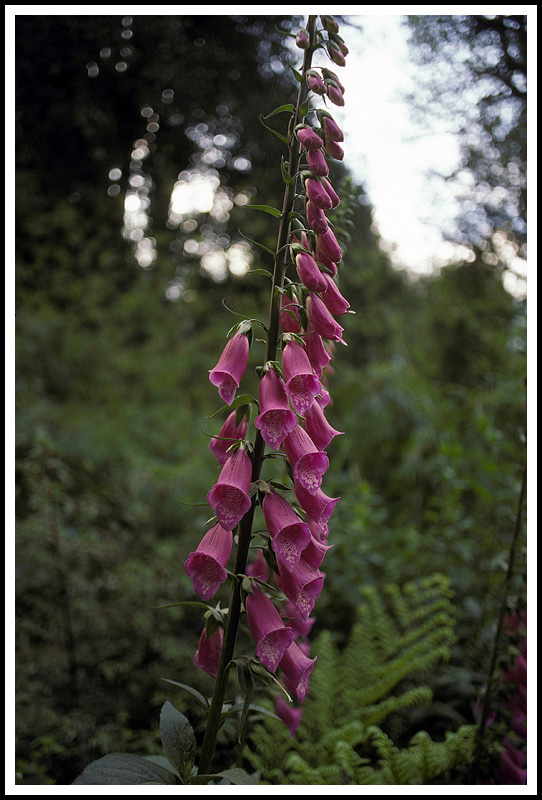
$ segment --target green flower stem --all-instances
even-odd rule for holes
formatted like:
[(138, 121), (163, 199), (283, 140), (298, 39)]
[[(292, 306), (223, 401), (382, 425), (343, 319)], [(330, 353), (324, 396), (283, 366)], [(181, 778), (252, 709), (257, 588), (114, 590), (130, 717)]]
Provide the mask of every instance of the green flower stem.
[[(229, 672), (228, 668), (233, 657), (242, 604), (241, 589), (242, 576), (245, 575), (251, 538), (257, 495), (253, 497), (251, 507), (239, 524), (237, 549), (234, 566), (235, 578), (232, 585), (227, 622), (222, 652), (202, 745), (198, 774), (210, 774), (216, 739), (220, 724), (220, 719), (228, 682)], [(277, 241), (270, 308), (265, 362), (275, 360), (279, 335), (280, 292), (276, 290), (283, 288), (288, 256), (287, 244), (290, 226), (289, 215), (292, 209), (295, 196), (295, 183), (291, 182), (285, 189)], [(298, 170), (300, 148), (292, 133), (300, 118), (300, 109), (308, 94), (307, 82), (304, 78), (300, 85), (291, 129), (292, 137), (289, 149), (288, 171), (293, 178)], [(264, 453), (265, 444), (258, 429), (255, 437), (253, 459), (252, 482), (257, 481), (260, 476)], [(315, 39), (316, 15), (310, 15), (308, 24), (311, 46), (305, 50), (302, 72), (303, 78), (311, 66)]]

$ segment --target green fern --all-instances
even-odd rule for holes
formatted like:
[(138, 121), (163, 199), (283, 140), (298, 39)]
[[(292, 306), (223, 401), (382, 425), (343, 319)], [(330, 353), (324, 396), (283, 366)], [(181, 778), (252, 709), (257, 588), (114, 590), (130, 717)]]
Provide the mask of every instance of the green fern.
[(292, 739), (282, 722), (269, 717), (254, 729), (246, 757), (253, 768), (260, 771), (263, 783), (289, 785), (407, 785), (423, 784), (472, 759), (476, 726), (465, 726), (454, 733), (449, 732), (443, 742), (434, 742), (426, 732), (420, 731), (413, 736), (407, 747), (399, 748), (385, 731), (377, 726), (392, 715), (432, 701), (432, 690), (425, 685), (412, 686), (413, 680), (449, 658), (454, 636), (454, 612), (448, 580), (440, 573), (401, 588), (392, 584), (380, 592), (373, 588), (364, 589), (357, 620), (342, 651), (335, 644), (329, 631), (323, 631), (315, 643), (314, 652), (318, 657), (311, 679), (310, 694), (305, 702), (301, 725)]

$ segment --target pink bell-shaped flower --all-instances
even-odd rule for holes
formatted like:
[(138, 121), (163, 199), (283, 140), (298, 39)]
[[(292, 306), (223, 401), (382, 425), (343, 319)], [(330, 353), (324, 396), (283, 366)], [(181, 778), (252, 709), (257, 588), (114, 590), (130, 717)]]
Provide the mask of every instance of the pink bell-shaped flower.
[[(313, 535), (309, 543), (303, 552), (303, 557), (307, 564), (317, 571), (319, 569), (327, 552), (334, 545), (327, 545), (318, 538)], [(312, 533), (313, 526), (318, 535), (318, 525), (315, 523), (308, 523)]]
[(280, 314), (279, 318), (281, 327), (283, 332), (289, 332), (297, 334), (300, 332), (299, 316), (298, 312), (299, 304), (296, 298), (290, 298), (287, 294), (283, 293), (280, 299)]
[(328, 223), (323, 210), (319, 208), (309, 201), (306, 204), (306, 210), (307, 222), (310, 228), (316, 233), (321, 235), (326, 233), (329, 228)]
[(325, 339), (342, 342), (342, 334), (344, 330), (334, 318), (323, 301), (318, 295), (310, 294), (307, 298), (306, 304), (307, 316), (309, 322), (316, 331)]
[(282, 696), (276, 696), (275, 698), (274, 709), (275, 713), (282, 721), (288, 729), (292, 738), (294, 737), (296, 731), (300, 724), (303, 710), (300, 706), (295, 707)]
[(299, 561), (302, 552), (312, 537), (309, 525), (301, 520), (285, 498), (273, 490), (265, 495), (262, 505), (266, 526), (271, 537), (271, 546), (277, 557), (290, 572)]
[(212, 635), (208, 639), (204, 628), (202, 632), (197, 650), (193, 659), (193, 662), (197, 668), (216, 679), (220, 662), (224, 633), (222, 627), (218, 626)]
[(206, 533), (197, 548), (195, 552), (191, 553), (185, 563), (185, 570), (187, 574), (193, 581), (194, 590), (202, 600), (206, 601), (213, 597), (219, 587), (227, 578), (226, 566), (230, 558), (232, 546), (232, 534), (218, 523)]
[(342, 251), (339, 245), (332, 229), (328, 228), (327, 232), (322, 235), (318, 235), (316, 239), (316, 261), (320, 260), (318, 255), (319, 253), (326, 259), (336, 264), (342, 260)]
[(308, 492), (302, 484), (296, 481), (294, 485), (295, 494), (299, 503), (310, 519), (317, 523), (321, 536), (327, 538), (327, 524), (334, 511), (336, 505), (341, 497), (333, 498), (328, 496), (319, 488), (313, 493)]
[(255, 652), (264, 667), (274, 674), (285, 652), (293, 638), (293, 631), (285, 625), (273, 603), (258, 587), (254, 587), (253, 592), (246, 597), (246, 607), (248, 624), (252, 635), (256, 643)]
[(324, 188), (328, 194), (332, 202), (332, 208), (336, 208), (340, 203), (340, 198), (334, 189), (330, 181), (324, 176), (321, 181)]
[(327, 283), (322, 272), (311, 254), (303, 251), (298, 253), (295, 258), (296, 270), (299, 278), (303, 284), (309, 291), (318, 292), (326, 291), (327, 287)]
[(247, 336), (243, 333), (237, 333), (228, 340), (217, 364), (210, 372), (209, 377), (211, 383), (218, 387), (220, 397), (228, 406), (232, 403), (247, 366), (249, 353), (249, 344)]
[(207, 495), (208, 502), (214, 509), (220, 524), (225, 530), (232, 531), (250, 507), (251, 501), (249, 497), (252, 469), (252, 465), (249, 457), (244, 449), (240, 448), (237, 452), (233, 454), (223, 466), (217, 482)]
[(324, 210), (330, 209), (332, 206), (332, 202), (330, 197), (322, 183), (314, 178), (307, 178), (305, 181), (305, 188), (308, 199), (315, 206)]
[(289, 461), (293, 468), (294, 480), (298, 482), (310, 493), (315, 493), (322, 483), (322, 478), (329, 466), (329, 459), (325, 452), (319, 451), (303, 428), (299, 424), (296, 429), (290, 433), (283, 443), (283, 447)]
[(326, 284), (326, 290), (321, 293), (321, 299), (331, 314), (341, 316), (347, 313), (350, 307), (351, 306), (341, 293), (337, 285), (330, 276), (324, 273), (324, 281)]
[(302, 703), (305, 699), (308, 689), (309, 679), (315, 664), (316, 658), (312, 659), (308, 658), (300, 647), (296, 642), (292, 642), (282, 658), (279, 666), (283, 674), (284, 684), (288, 690), (296, 693), (298, 700)]
[(217, 436), (212, 438), (209, 445), (210, 449), (218, 460), (219, 464), (224, 465), (232, 453), (228, 451), (234, 443), (244, 439), (248, 428), (248, 421), (244, 414), (239, 424), (236, 421), (236, 412), (232, 411), (229, 415), (224, 423)]
[(306, 333), (304, 336), (305, 348), (311, 364), (316, 375), (321, 379), (324, 369), (328, 366), (331, 359), (331, 355), (325, 347), (321, 335), (315, 331), (313, 326), (309, 325)]
[(300, 619), (297, 610), (291, 600), (287, 599), (282, 608), (281, 613), (286, 626), (292, 629), (295, 637), (299, 637), (302, 639), (307, 639), (314, 623), (316, 621), (316, 617), (310, 617), (306, 620)]
[(304, 620), (308, 619), (323, 588), (324, 576), (322, 572), (314, 570), (301, 558), (293, 571), (286, 570), (282, 564), (278, 562), (279, 573), (276, 577), (277, 584), (287, 597), (292, 602), (295, 615)]
[(321, 390), (321, 383), (314, 373), (308, 357), (303, 347), (298, 342), (290, 341), (283, 347), (282, 364), (284, 373), (286, 390), (290, 398), (294, 409), (298, 414), (303, 415), (312, 405), (316, 396)]
[(312, 174), (319, 177), (326, 177), (329, 173), (329, 167), (322, 149), (319, 150), (307, 151), (306, 156), (309, 169)]
[(253, 561), (246, 569), (246, 575), (256, 578), (264, 582), (267, 582), (269, 578), (269, 568), (265, 559), (262, 548), (260, 548)]
[(261, 432), (262, 438), (271, 448), (277, 450), (284, 439), (298, 424), (297, 416), (290, 408), (287, 394), (282, 380), (272, 367), (264, 375), (260, 383), (259, 394), (260, 414), (256, 417), (254, 424)]

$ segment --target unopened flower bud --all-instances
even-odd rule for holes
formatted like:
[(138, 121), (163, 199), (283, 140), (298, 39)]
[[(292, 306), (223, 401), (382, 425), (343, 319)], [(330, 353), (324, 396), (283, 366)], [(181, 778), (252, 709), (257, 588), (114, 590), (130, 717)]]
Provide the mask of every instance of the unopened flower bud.
[(333, 41), (328, 41), (328, 53), (332, 61), (339, 66), (345, 66), (345, 58), (339, 48), (335, 45)]
[(340, 203), (340, 197), (338, 196), (329, 180), (325, 177), (322, 177), (321, 183), (325, 189), (329, 196), (332, 202), (332, 208), (336, 208)]
[(320, 15), (320, 19), (325, 29), (329, 32), (338, 33), (339, 27), (338, 23), (334, 17), (330, 15)]
[(341, 129), (329, 112), (323, 109), (319, 109), (317, 112), (320, 124), (322, 128), (326, 139), (330, 139), (337, 142), (344, 142), (344, 135)]
[(334, 72), (327, 68), (322, 68), (322, 74), (325, 81), (333, 81), (338, 87), (343, 94), (345, 94), (345, 88), (340, 81), (338, 77)]
[(329, 230), (328, 224), (323, 210), (309, 201), (306, 205), (307, 222), (309, 226), (316, 234), (323, 235)]
[(329, 174), (329, 168), (322, 150), (307, 151), (306, 153), (308, 166), (311, 172), (314, 176), (324, 177)]
[(337, 142), (330, 139), (326, 139), (324, 148), (327, 155), (332, 158), (336, 160), (343, 160), (344, 156), (344, 152), (341, 146)]
[(305, 181), (305, 189), (309, 201), (319, 208), (324, 209), (328, 209), (332, 208), (332, 202), (330, 197), (323, 185), (316, 178), (307, 178)]
[(303, 49), (307, 49), (310, 45), (310, 39), (308, 31), (303, 28), (298, 31), (296, 38), (296, 44), (299, 48)]
[(309, 87), (310, 90), (319, 95), (322, 96), (326, 94), (326, 87), (324, 82), (320, 75), (314, 70), (309, 70), (306, 74)]
[(330, 39), (337, 48), (341, 51), (342, 55), (346, 57), (349, 53), (349, 49), (343, 39), (338, 33), (334, 33), (330, 32)]
[(302, 145), (304, 147), (308, 150), (317, 150), (322, 148), (324, 144), (323, 140), (313, 128), (302, 124), (297, 127), (295, 132), (298, 139)]
[(326, 83), (327, 95), (331, 102), (335, 105), (340, 106), (344, 106), (344, 99), (343, 94), (336, 82), (327, 80)]

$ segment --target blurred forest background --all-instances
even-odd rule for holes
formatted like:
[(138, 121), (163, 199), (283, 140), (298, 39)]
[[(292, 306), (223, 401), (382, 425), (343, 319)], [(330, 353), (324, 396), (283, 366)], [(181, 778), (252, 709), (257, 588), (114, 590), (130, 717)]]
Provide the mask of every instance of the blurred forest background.
[[(190, 607), (158, 610), (154, 606), (195, 598), (182, 564), (201, 538), (210, 509), (200, 506), (217, 475), (207, 433), (216, 433), (222, 420), (208, 418), (221, 406), (208, 378), (236, 318), (226, 308), (265, 320), (269, 281), (245, 270), (271, 267), (268, 257), (247, 239), (274, 247), (278, 221), (243, 205), (282, 202), (281, 143), (261, 126), (258, 117), (293, 99), (297, 91), (282, 30), (297, 30), (299, 19), (268, 16), (42, 16), (16, 17), (16, 745), (19, 784), (69, 784), (91, 760), (109, 752), (159, 752), (158, 713), (166, 698), (187, 710), (191, 698), (173, 691), (162, 677), (191, 684), (208, 694), (212, 681), (191, 664), (202, 626), (201, 611)], [(420, 74), (455, 36), (469, 55), (470, 81), (487, 80), (489, 89), (464, 137), (464, 171), (470, 173), (472, 190), (457, 229), (460, 242), (469, 246), (473, 258), (416, 281), (392, 267), (373, 228), (370, 197), (348, 178), (348, 161), (333, 164), (333, 181), (350, 200), (353, 215), (340, 286), (356, 313), (345, 318), (347, 347), (337, 352), (330, 421), (346, 435), (333, 440), (326, 492), (342, 498), (332, 519), (325, 587), (316, 609), (315, 633), (329, 628), (338, 644), (348, 635), (363, 586), (400, 583), (440, 571), (451, 579), (458, 619), (453, 657), (435, 684), (440, 719), (453, 726), (472, 721), (472, 704), (484, 680), (525, 464), (526, 304), (503, 289), (503, 242), (524, 254), (526, 203), (525, 17), (411, 18), (413, 58), (420, 58)], [(257, 393), (257, 377), (248, 370), (246, 391)], [(526, 558), (520, 551), (517, 590)]]

